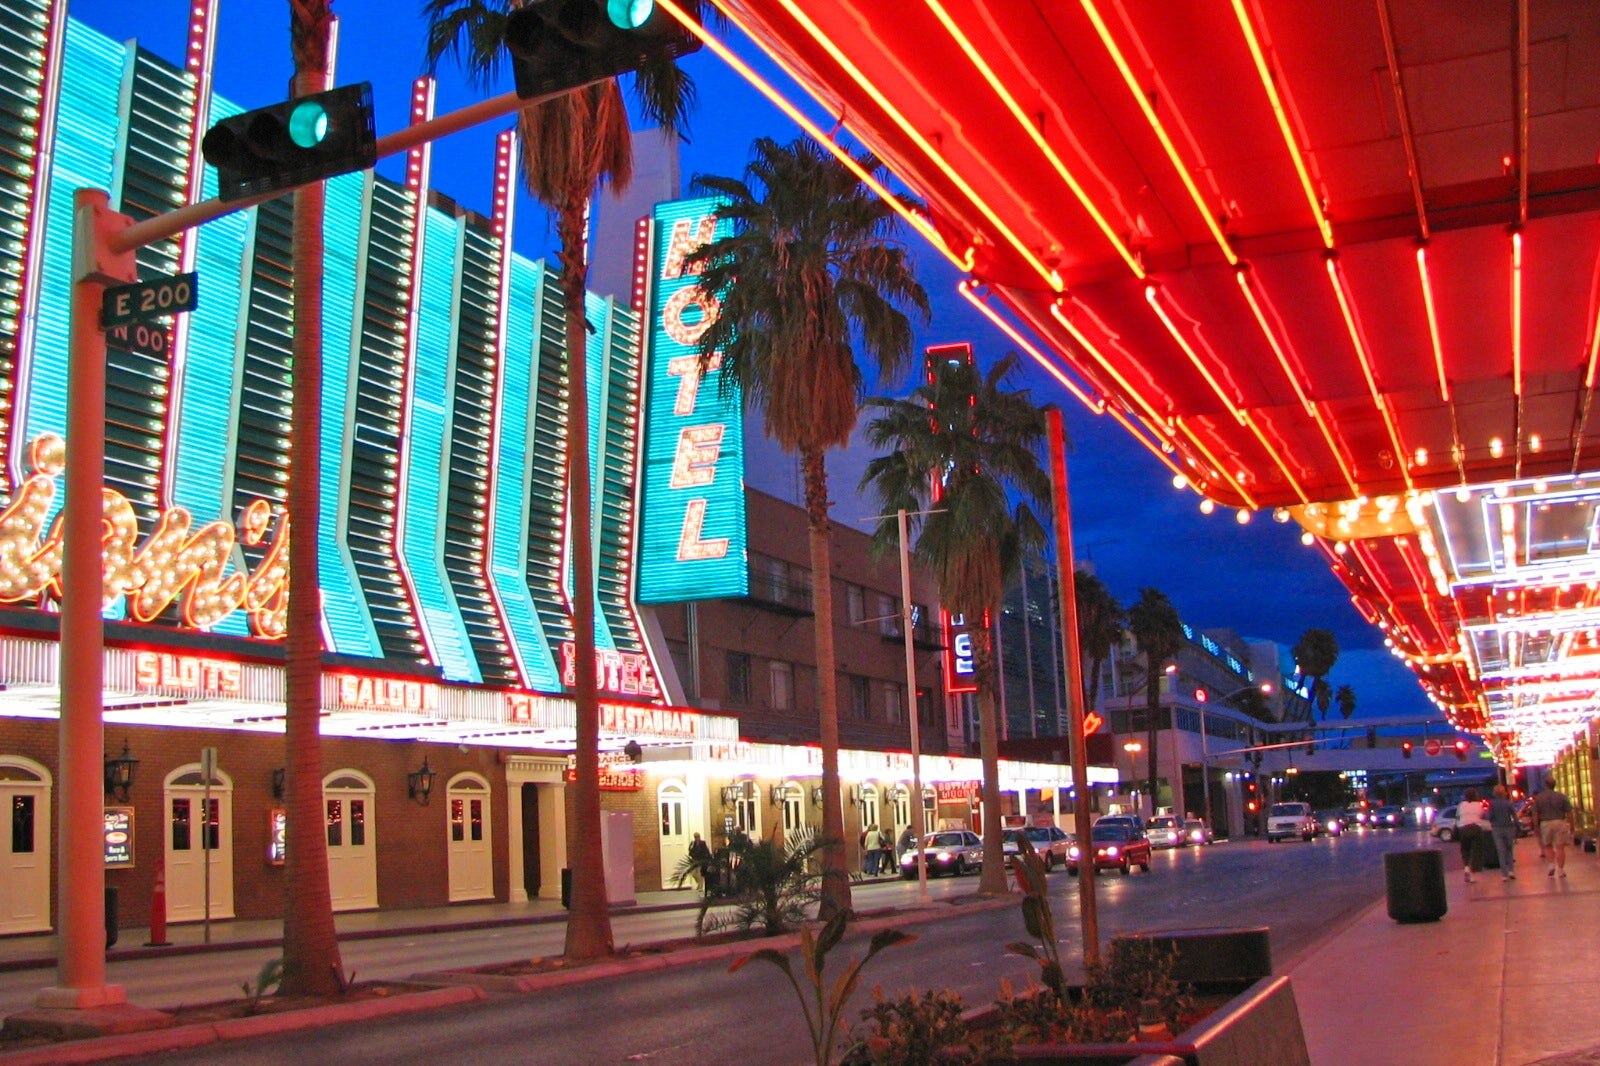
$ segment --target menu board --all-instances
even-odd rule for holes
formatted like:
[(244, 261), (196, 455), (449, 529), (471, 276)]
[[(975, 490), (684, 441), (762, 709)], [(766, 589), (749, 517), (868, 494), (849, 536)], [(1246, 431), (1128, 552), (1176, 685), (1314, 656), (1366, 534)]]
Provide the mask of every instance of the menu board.
[(104, 860), (106, 867), (130, 868), (134, 866), (134, 807), (106, 807), (104, 811), (104, 831), (103, 836)]

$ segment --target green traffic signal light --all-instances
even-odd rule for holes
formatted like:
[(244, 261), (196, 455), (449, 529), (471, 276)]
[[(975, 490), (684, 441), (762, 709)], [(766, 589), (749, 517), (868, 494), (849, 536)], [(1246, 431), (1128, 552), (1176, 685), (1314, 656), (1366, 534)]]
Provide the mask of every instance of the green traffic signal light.
[(654, 0), (607, 0), (607, 14), (611, 22), (619, 28), (626, 30), (634, 30), (645, 24), (654, 12), (655, 5)]
[(297, 103), (292, 109), (287, 122), (287, 132), (292, 142), (297, 146), (304, 149), (313, 149), (322, 143), (327, 136), (329, 121), (327, 110), (319, 100), (307, 100)]

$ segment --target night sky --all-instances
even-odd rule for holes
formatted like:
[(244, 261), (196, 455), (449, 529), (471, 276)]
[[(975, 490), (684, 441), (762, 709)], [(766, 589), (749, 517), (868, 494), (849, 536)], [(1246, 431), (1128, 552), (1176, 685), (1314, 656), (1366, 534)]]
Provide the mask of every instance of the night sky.
[[(1298, 525), (1277, 525), (1265, 511), (1240, 527), (1227, 507), (1202, 516), (1196, 494), (1172, 489), (1169, 472), (1108, 417), (1092, 415), (1042, 372), (1024, 374), (1015, 384), (1031, 388), (1037, 400), (1063, 404), (1071, 446), (1069, 465), (1076, 551), (1125, 603), (1147, 585), (1167, 593), (1187, 622), (1198, 628), (1227, 628), (1289, 647), (1309, 625), (1334, 631), (1343, 652), (1329, 680), (1355, 688), (1359, 715), (1436, 715), (1412, 676), (1382, 645), (1382, 634), (1362, 620), (1316, 550), (1300, 545)], [(410, 80), (423, 72), (423, 25), (420, 0), (339, 0), (333, 7), (341, 19), (337, 82), (372, 81), (380, 136), (406, 123)], [(681, 155), (684, 181), (699, 173), (740, 174), (752, 139), (762, 135), (786, 142), (799, 130), (712, 54), (704, 51), (684, 61), (699, 86), (700, 102)], [(246, 109), (284, 99), (291, 71), (287, 0), (222, 0), (215, 75), (216, 90)], [(137, 38), (146, 49), (174, 63), (182, 57), (188, 5), (184, 0), (72, 0), (72, 15), (115, 39)], [(984, 363), (1004, 352), (1010, 344), (955, 293), (956, 273), (941, 257), (912, 237), (918, 268), (935, 307), (932, 322), (919, 330), (919, 345), (969, 340)], [(433, 185), (464, 205), (487, 211), (491, 195), (493, 136), (503, 124), (461, 134), (434, 147)], [(747, 479), (753, 486), (789, 499), (797, 498), (795, 465), (752, 430), (748, 434)], [(876, 509), (855, 491), (865, 453), (854, 450), (829, 458), (835, 519), (854, 523)], [(517, 250), (532, 257), (548, 255), (554, 232), (541, 206), (526, 198), (518, 206)], [(788, 93), (825, 130), (835, 123), (745, 43), (735, 49)], [(440, 69), (437, 111), (442, 114), (479, 98), (453, 68)], [(868, 383), (871, 393), (900, 394), (907, 382)], [(384, 176), (400, 181), (402, 160), (390, 159), (377, 167)]]

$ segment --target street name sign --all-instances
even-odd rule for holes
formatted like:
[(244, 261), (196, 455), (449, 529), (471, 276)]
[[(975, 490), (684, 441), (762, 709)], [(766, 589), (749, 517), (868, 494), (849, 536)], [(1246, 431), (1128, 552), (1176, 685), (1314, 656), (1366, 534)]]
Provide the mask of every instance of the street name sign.
[(106, 332), (107, 347), (150, 357), (164, 359), (169, 354), (171, 339), (168, 329), (164, 325), (135, 322), (110, 328)]
[(176, 313), (192, 311), (197, 305), (197, 272), (189, 272), (108, 288), (104, 291), (100, 324), (105, 330)]

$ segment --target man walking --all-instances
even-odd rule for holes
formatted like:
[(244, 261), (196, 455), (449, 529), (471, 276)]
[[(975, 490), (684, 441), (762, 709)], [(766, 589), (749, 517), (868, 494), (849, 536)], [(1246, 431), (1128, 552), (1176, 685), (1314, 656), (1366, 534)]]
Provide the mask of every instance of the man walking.
[(1488, 809), (1488, 823), (1500, 864), (1503, 880), (1515, 879), (1515, 853), (1514, 849), (1517, 830), (1515, 806), (1510, 799), (1506, 785), (1495, 785)]
[(1556, 789), (1555, 775), (1545, 775), (1544, 789), (1535, 796), (1533, 802), (1534, 822), (1548, 864), (1547, 876), (1566, 877), (1565, 864), (1566, 847), (1572, 842), (1572, 806), (1568, 796)]

